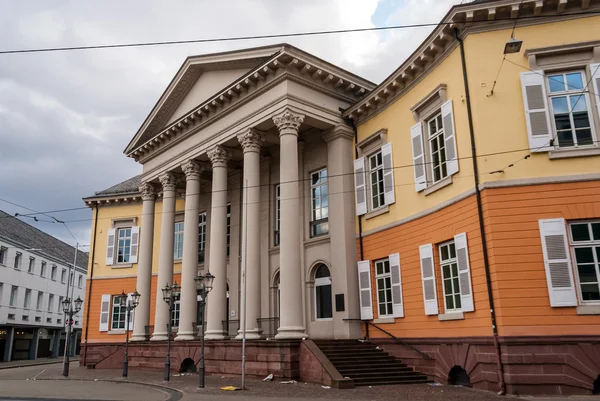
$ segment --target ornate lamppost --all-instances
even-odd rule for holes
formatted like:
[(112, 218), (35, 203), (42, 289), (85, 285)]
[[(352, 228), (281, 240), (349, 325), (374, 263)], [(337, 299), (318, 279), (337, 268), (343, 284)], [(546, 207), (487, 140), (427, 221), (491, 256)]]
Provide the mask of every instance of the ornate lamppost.
[(169, 382), (170, 378), (170, 348), (172, 325), (172, 314), (174, 310), (175, 300), (179, 298), (181, 289), (181, 287), (175, 282), (171, 287), (167, 283), (162, 290), (163, 295), (163, 299), (169, 306), (169, 316), (167, 326), (167, 354), (165, 364), (164, 380)]
[(127, 313), (126, 316), (126, 333), (125, 351), (123, 363), (123, 367), (122, 376), (127, 378), (128, 374), (128, 345), (129, 323), (131, 319), (131, 312), (138, 306), (139, 302), (140, 294), (135, 290), (130, 297), (122, 291), (120, 298), (120, 305), (121, 309), (126, 308)]
[(72, 304), (71, 299), (67, 298), (66, 297), (62, 303), (63, 311), (67, 319), (66, 323), (67, 325), (66, 337), (64, 354), (62, 375), (68, 378), (69, 374), (69, 365), (70, 339), (72, 330), (73, 316), (79, 312), (81, 308), (83, 302), (79, 296)]
[(208, 294), (212, 289), (214, 277), (209, 271), (204, 275), (200, 275), (195, 278), (197, 290), (200, 294), (201, 298), (200, 305), (201, 309), (202, 325), (201, 350), (201, 361), (199, 369), (199, 388), (205, 388), (205, 357), (204, 359), (205, 351), (205, 326), (204, 322), (205, 318), (205, 309), (207, 297)]

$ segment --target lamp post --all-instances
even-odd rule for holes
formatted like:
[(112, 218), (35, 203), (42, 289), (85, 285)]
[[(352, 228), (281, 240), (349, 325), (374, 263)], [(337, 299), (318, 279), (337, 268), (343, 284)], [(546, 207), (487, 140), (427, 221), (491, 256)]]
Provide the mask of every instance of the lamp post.
[(67, 318), (67, 326), (65, 346), (63, 364), (63, 368), (62, 375), (68, 378), (69, 374), (69, 363), (70, 365), (69, 357), (70, 339), (73, 316), (81, 310), (82, 302), (83, 302), (79, 296), (72, 304), (71, 299), (67, 298), (62, 302), (63, 310)]
[(171, 287), (167, 283), (162, 290), (163, 295), (163, 299), (169, 306), (169, 314), (167, 326), (167, 342), (168, 340), (167, 354), (165, 364), (164, 380), (169, 382), (170, 378), (170, 353), (171, 331), (172, 314), (174, 310), (174, 304), (175, 300), (180, 296), (181, 287), (175, 282)]
[(130, 297), (122, 291), (120, 298), (120, 305), (121, 309), (126, 308), (127, 313), (126, 316), (126, 332), (125, 351), (123, 363), (123, 367), (122, 376), (127, 378), (128, 374), (128, 344), (129, 324), (131, 316), (131, 312), (138, 306), (139, 302), (140, 294), (135, 290)]
[(201, 309), (202, 323), (201, 352), (201, 361), (199, 369), (199, 388), (205, 388), (205, 357), (204, 359), (205, 351), (205, 326), (204, 322), (205, 318), (205, 310), (207, 295), (212, 289), (214, 277), (209, 271), (204, 275), (200, 275), (195, 278), (196, 283), (196, 287), (201, 297), (200, 305)]

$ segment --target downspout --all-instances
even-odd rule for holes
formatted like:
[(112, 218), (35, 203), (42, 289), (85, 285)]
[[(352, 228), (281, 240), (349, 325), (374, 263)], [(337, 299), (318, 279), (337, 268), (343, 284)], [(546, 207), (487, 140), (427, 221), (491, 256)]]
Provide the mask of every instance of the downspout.
[(465, 94), (470, 135), (476, 198), (480, 233), (482, 244), (483, 257), (491, 319), (494, 346), (496, 355), (497, 363), (499, 386), (499, 390), (498, 395), (504, 395), (506, 392), (506, 386), (504, 380), (504, 369), (501, 357), (501, 350), (498, 339), (497, 323), (494, 302), (492, 287), (486, 236), (483, 217), (481, 194), (479, 186), (479, 182), (477, 156), (474, 133), (472, 113), (467, 71), (466, 66), (464, 43), (460, 36), (459, 31), (456, 27), (454, 30), (455, 36), (460, 46), (461, 59), (465, 90)]
[[(363, 245), (362, 226), (362, 216), (359, 215), (358, 218), (359, 241), (360, 256), (360, 260), (364, 260), (364, 249)], [(352, 128), (354, 132), (355, 152), (355, 159), (359, 158), (358, 157), (358, 147), (357, 149), (358, 138), (357, 129), (355, 125), (353, 120), (349, 118), (345, 118), (345, 120)]]
[(93, 235), (94, 241), (93, 239), (91, 258), (91, 264), (88, 294), (86, 298), (87, 309), (86, 314), (86, 319), (85, 326), (86, 330), (84, 342), (85, 346), (85, 351), (83, 361), (83, 366), (87, 365), (86, 364), (88, 350), (87, 349), (87, 344), (89, 329), (89, 318), (91, 302), (91, 295), (93, 279), (94, 265), (95, 265), (94, 260), (96, 245), (97, 225), (99, 209), (96, 203), (95, 210), (95, 214)]

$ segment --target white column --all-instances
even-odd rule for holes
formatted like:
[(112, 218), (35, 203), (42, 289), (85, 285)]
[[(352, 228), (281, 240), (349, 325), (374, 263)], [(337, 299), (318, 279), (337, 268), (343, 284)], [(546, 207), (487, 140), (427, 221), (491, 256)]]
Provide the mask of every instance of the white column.
[[(242, 340), (242, 328), (246, 327), (246, 339), (259, 339), (261, 331), (258, 326), (258, 319), (260, 315), (260, 296), (261, 292), (260, 279), (261, 274), (260, 265), (260, 144), (262, 139), (258, 132), (251, 129), (237, 137), (243, 149), (244, 155), (243, 178), (242, 231), (242, 270), (246, 265), (246, 289), (242, 281), (240, 309), (240, 317), (241, 325), (237, 338)], [(244, 298), (246, 303), (244, 312)]]
[(216, 146), (207, 153), (212, 163), (212, 194), (210, 228), (210, 248), (208, 269), (215, 278), (213, 282), (213, 288), (207, 300), (206, 320), (207, 324), (205, 335), (206, 340), (220, 340), (225, 338), (222, 321), (226, 320), (228, 311), (226, 310), (227, 300), (226, 280), (227, 276), (226, 233), (227, 223), (226, 219), (227, 203), (227, 164), (229, 157), (228, 153), (222, 146)]
[(281, 308), (280, 325), (276, 339), (294, 339), (307, 337), (303, 323), (302, 289), (303, 283), (300, 262), (300, 224), (299, 205), (300, 201), (298, 161), (298, 130), (305, 117), (287, 110), (272, 118), (280, 133), (280, 168), (281, 212), (280, 267)]
[(182, 267), (180, 309), (180, 320), (178, 334), (175, 340), (191, 340), (195, 339), (194, 324), (197, 318), (197, 294), (195, 278), (198, 272), (198, 247), (199, 215), (200, 182), (201, 166), (196, 162), (192, 160), (184, 164), (182, 168), (186, 176), (186, 188), (184, 222), (184, 233)]
[(159, 178), (163, 188), (162, 217), (159, 256), (159, 267), (156, 294), (156, 306), (154, 324), (154, 332), (150, 341), (158, 341), (167, 340), (167, 325), (170, 318), (168, 304), (163, 300), (162, 289), (166, 285), (171, 286), (173, 281), (174, 237), (174, 232), (176, 193), (176, 181), (175, 176), (171, 173), (166, 173)]
[(147, 340), (146, 328), (150, 323), (151, 283), (152, 273), (152, 267), (153, 245), (154, 223), (155, 205), (156, 193), (153, 185), (146, 182), (141, 185), (139, 189), (142, 195), (143, 204), (142, 205), (141, 230), (139, 241), (137, 281), (136, 288), (140, 295), (139, 304), (135, 310), (134, 319), (134, 328), (131, 341), (142, 341)]

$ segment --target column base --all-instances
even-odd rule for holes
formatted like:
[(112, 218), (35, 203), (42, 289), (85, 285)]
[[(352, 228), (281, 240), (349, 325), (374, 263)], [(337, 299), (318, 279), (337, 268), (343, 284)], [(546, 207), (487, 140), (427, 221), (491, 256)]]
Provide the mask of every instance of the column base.
[[(257, 328), (253, 329), (247, 329), (246, 332), (246, 339), (249, 340), (254, 340), (261, 339), (262, 330)], [(243, 338), (243, 334), (242, 330), (238, 330), (238, 335), (234, 338), (237, 340), (242, 340)]]
[(149, 340), (148, 339), (145, 334), (133, 334), (129, 341), (134, 342), (145, 341)]
[(166, 332), (164, 333), (154, 333), (150, 339), (150, 341), (166, 341), (168, 340), (168, 336)]
[(206, 330), (204, 338), (207, 340), (224, 340), (226, 337), (223, 331), (219, 330)]
[(175, 338), (174, 340), (177, 341), (189, 341), (197, 339), (193, 332), (178, 332), (178, 334)]
[(304, 327), (300, 326), (289, 326), (287, 327), (281, 327), (278, 329), (278, 333), (275, 337), (275, 339), (303, 339), (308, 338), (307, 334)]

